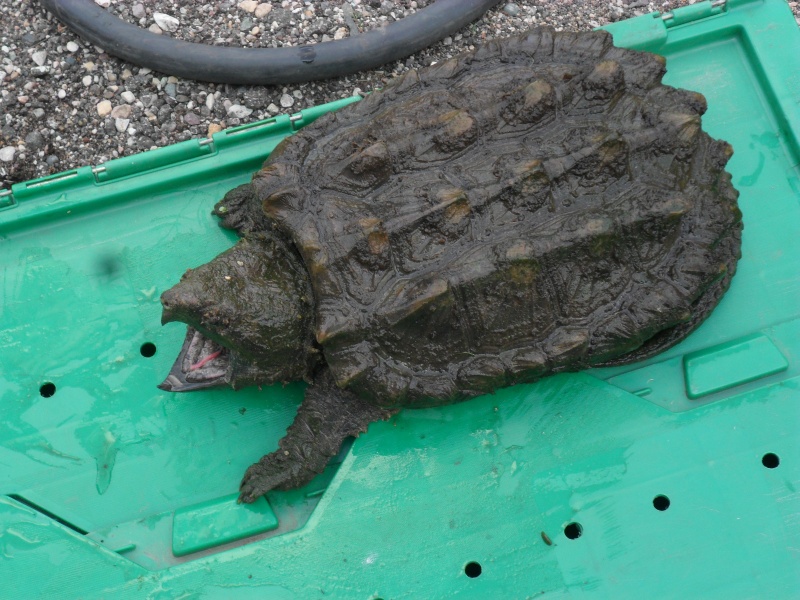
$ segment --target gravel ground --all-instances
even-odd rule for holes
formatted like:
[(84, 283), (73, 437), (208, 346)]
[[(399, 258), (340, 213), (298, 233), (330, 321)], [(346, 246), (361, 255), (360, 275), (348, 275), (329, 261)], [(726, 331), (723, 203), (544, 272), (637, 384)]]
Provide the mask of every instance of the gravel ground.
[[(589, 30), (597, 26), (654, 11), (665, 12), (696, 0), (649, 1), (643, 0), (553, 0), (502, 2), (477, 22), (428, 49), (376, 70), (325, 81), (287, 86), (236, 86), (183, 80), (120, 61), (79, 38), (45, 11), (36, 0), (24, 0), (0, 5), (0, 182), (3, 186), (84, 165), (94, 165), (119, 157), (209, 134), (230, 127), (372, 90), (411, 68), (418, 68), (470, 49), (488, 39), (505, 36), (545, 23), (564, 30)], [(273, 47), (323, 42), (375, 28), (423, 8), (433, 0), (333, 0), (312, 2), (307, 0), (244, 1), (146, 0), (95, 0), (118, 17), (164, 35), (207, 44)], [(800, 24), (800, 2), (789, 2)]]

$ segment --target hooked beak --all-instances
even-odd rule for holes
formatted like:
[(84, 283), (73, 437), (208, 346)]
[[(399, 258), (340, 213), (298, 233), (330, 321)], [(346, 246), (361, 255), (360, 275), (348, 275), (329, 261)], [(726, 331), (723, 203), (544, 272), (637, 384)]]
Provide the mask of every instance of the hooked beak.
[(229, 351), (221, 345), (206, 337), (194, 328), (189, 325), (181, 350), (166, 379), (157, 388), (172, 392), (183, 392), (225, 385), (229, 382), (227, 376), (229, 361)]

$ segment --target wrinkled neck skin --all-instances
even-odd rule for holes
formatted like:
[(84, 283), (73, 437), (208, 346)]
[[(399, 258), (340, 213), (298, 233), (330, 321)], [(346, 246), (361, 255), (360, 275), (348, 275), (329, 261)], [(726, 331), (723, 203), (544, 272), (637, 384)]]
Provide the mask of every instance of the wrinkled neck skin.
[(235, 246), (204, 265), (186, 272), (179, 283), (161, 295), (163, 308), (162, 323), (181, 321), (189, 326), (181, 351), (166, 380), (158, 387), (170, 391), (188, 391), (227, 384), (236, 389), (248, 386), (308, 379), (322, 358), (314, 340), (313, 297), (307, 272), (292, 245), (277, 233), (252, 234), (240, 240)]

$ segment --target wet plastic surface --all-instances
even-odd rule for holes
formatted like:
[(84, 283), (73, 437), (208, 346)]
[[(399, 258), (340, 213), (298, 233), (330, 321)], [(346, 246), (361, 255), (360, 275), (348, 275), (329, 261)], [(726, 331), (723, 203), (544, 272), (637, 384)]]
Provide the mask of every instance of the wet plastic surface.
[[(283, 598), (556, 597), (639, 598), (646, 587), (648, 597), (792, 598), (800, 587), (800, 498), (798, 494), (800, 401), (800, 169), (800, 34), (784, 1), (729, 1), (725, 7), (697, 5), (666, 20), (650, 15), (609, 26), (618, 44), (660, 52), (668, 58), (666, 83), (699, 91), (709, 99), (703, 128), (736, 149), (729, 165), (744, 216), (743, 256), (731, 289), (706, 323), (684, 342), (650, 361), (621, 368), (558, 376), (450, 407), (403, 412), (388, 422), (374, 424), (327, 472), (300, 491), (271, 493), (260, 508), (235, 506), (235, 489), (244, 468), (278, 443), (302, 396), (302, 385), (174, 395), (156, 389), (183, 340), (183, 326), (160, 326), (159, 295), (186, 269), (203, 263), (234, 242), (209, 213), (215, 200), (249, 176), (293, 125), (289, 118), (217, 134), (213, 144), (185, 143), (149, 154), (13, 187), (13, 197), (0, 198), (1, 289), (0, 320), (0, 598)], [(306, 110), (298, 126), (331, 107)]]

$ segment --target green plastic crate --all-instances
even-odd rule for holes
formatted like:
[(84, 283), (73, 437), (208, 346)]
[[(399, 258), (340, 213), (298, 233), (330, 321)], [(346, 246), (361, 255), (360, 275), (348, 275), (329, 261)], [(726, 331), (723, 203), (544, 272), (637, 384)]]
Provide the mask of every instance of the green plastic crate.
[(731, 289), (706, 323), (684, 342), (646, 363), (550, 378), (450, 407), (403, 412), (388, 422), (374, 424), (322, 475), (302, 490), (272, 493), (251, 507), (234, 504), (239, 478), (247, 466), (277, 444), (302, 397), (302, 385), (176, 395), (156, 390), (182, 343), (184, 330), (178, 323), (161, 327), (159, 296), (185, 269), (206, 262), (235, 241), (210, 214), (211, 205), (228, 189), (246, 180), (284, 136), (349, 100), (215, 134), (212, 143), (198, 140), (21, 184), (0, 198), (0, 544), (0, 598), (358, 598), (738, 598), (796, 598), (800, 593), (800, 377), (800, 34), (783, 0), (729, 0), (727, 4), (703, 2), (663, 15), (647, 15), (609, 26), (618, 45), (662, 53), (668, 60), (667, 83), (703, 92), (709, 101), (704, 128), (736, 149), (729, 164), (744, 216), (743, 256)]

